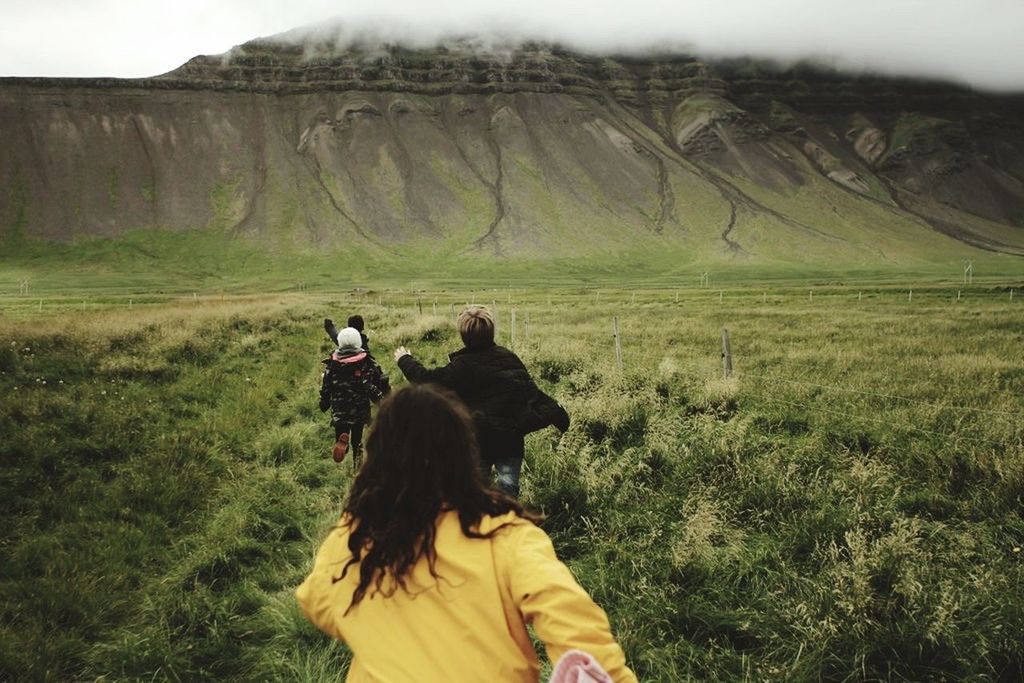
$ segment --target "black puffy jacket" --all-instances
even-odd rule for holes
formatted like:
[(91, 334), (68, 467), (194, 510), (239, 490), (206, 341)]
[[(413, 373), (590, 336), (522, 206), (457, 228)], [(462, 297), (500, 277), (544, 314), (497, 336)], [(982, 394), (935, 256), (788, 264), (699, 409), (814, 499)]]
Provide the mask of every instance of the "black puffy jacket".
[(538, 388), (522, 361), (511, 351), (496, 344), (479, 348), (465, 348), (451, 354), (449, 365), (429, 370), (409, 354), (398, 361), (399, 367), (408, 380), (415, 383), (435, 383), (453, 390), (469, 407), (478, 430), (521, 435), (553, 424), (563, 431), (568, 427), (568, 416), (560, 406)]

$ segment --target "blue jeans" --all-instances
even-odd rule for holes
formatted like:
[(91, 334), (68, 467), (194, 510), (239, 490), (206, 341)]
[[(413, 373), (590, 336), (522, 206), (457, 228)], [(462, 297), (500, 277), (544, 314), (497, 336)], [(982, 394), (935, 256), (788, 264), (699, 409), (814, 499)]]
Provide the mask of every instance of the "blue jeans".
[[(520, 490), (519, 483), (523, 459), (515, 457), (501, 459), (493, 463), (495, 474), (495, 484), (498, 489), (514, 497), (518, 498)], [(489, 478), (490, 476), (490, 466), (485, 474)]]
[(518, 497), (520, 474), (525, 453), (524, 437), (519, 433), (495, 432), (480, 428), (478, 435), (481, 468), (485, 481), (490, 481), (492, 467), (496, 471), (495, 484), (498, 489), (514, 497)]

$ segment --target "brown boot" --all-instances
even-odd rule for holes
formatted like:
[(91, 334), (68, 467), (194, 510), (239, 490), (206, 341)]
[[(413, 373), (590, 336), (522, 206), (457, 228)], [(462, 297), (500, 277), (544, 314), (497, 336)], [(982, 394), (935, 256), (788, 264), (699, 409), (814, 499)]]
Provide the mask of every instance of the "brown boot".
[(347, 453), (350, 439), (349, 433), (343, 432), (338, 436), (332, 452), (333, 458), (336, 463), (341, 463), (344, 459)]

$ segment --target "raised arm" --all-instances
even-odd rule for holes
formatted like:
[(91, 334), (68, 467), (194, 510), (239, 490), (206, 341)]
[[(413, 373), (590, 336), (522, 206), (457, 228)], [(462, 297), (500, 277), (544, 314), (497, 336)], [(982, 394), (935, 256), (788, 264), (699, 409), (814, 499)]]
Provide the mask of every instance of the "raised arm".
[(526, 622), (532, 624), (537, 635), (545, 644), (549, 659), (555, 663), (567, 650), (578, 649), (592, 655), (617, 683), (636, 683), (636, 677), (626, 664), (624, 653), (614, 638), (606, 614), (577, 582), (567, 567), (557, 559), (551, 541), (543, 531), (532, 524), (519, 524), (503, 533), (509, 534), (502, 542), (508, 544), (506, 569), (511, 597)]
[(339, 331), (331, 319), (324, 319), (324, 325), (325, 331), (333, 344), (337, 344), (337, 336)]
[[(432, 369), (426, 368), (407, 351), (401, 355), (396, 351), (396, 358), (399, 369), (410, 382), (417, 383), (434, 383), (459, 392), (466, 380), (466, 371), (454, 361), (445, 366)], [(403, 346), (399, 350), (404, 350)]]

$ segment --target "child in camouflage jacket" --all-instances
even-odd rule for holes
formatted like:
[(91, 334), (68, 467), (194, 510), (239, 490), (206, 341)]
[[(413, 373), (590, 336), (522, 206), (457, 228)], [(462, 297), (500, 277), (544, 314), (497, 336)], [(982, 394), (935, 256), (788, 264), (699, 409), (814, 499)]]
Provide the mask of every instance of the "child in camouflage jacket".
[(319, 408), (323, 411), (331, 410), (336, 439), (333, 456), (337, 463), (343, 460), (350, 444), (353, 450), (354, 466), (358, 466), (361, 452), (363, 426), (369, 422), (371, 401), (375, 403), (382, 399), (388, 388), (386, 376), (374, 359), (361, 348), (360, 331), (347, 326), (337, 334), (338, 348), (324, 362), (326, 366), (322, 380)]

